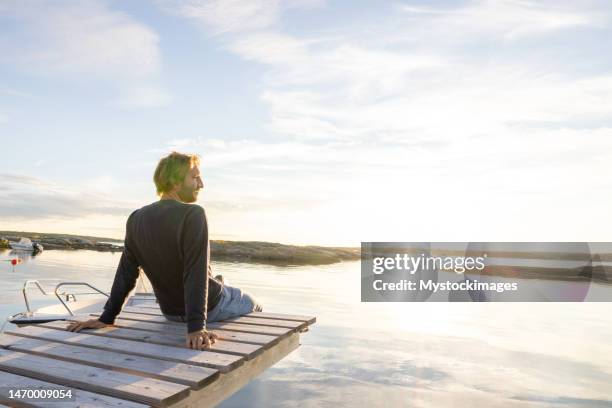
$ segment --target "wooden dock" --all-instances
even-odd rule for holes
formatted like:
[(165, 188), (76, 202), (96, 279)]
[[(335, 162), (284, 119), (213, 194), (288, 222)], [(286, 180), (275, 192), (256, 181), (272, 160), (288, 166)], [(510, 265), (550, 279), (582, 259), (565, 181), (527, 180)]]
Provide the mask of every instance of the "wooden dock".
[[(246, 315), (206, 325), (221, 337), (210, 349), (201, 351), (188, 349), (185, 345), (186, 324), (166, 321), (153, 296), (147, 294), (136, 294), (129, 299), (113, 326), (74, 333), (65, 330), (68, 322), (60, 321), (26, 326), (5, 331), (0, 337), (0, 396), (0, 404), (19, 407), (169, 407), (207, 407), (216, 405), (237, 391), (262, 372), (282, 359), (299, 346), (299, 335), (315, 322), (314, 317), (256, 312)], [(19, 400), (10, 398), (10, 389), (71, 389), (74, 396), (72, 401)], [(97, 313), (80, 315), (79, 319), (92, 318)]]

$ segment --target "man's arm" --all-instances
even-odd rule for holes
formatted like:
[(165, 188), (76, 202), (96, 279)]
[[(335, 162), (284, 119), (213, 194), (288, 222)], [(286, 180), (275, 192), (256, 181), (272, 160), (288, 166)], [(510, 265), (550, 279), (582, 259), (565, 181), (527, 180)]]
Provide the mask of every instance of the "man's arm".
[(76, 321), (67, 326), (67, 330), (77, 332), (83, 329), (91, 328), (95, 329), (105, 327), (109, 324), (113, 324), (116, 317), (119, 313), (129, 292), (134, 288), (138, 277), (138, 269), (139, 265), (127, 245), (127, 238), (124, 249), (115, 277), (109, 298), (104, 307), (104, 311), (98, 319), (91, 319), (84, 321)]
[(128, 241), (126, 236), (125, 246), (117, 269), (112, 287), (110, 296), (105, 305), (103, 312), (98, 319), (105, 324), (113, 324), (116, 317), (120, 312), (127, 296), (135, 287), (139, 274), (139, 265), (128, 245)]
[(109, 324), (113, 324), (116, 317), (119, 313), (128, 294), (135, 286), (138, 276), (138, 264), (127, 246), (127, 238), (124, 249), (115, 277), (109, 298), (104, 307), (104, 311), (98, 319), (91, 319), (84, 321), (76, 321), (67, 326), (67, 330), (77, 332), (83, 329), (91, 328), (95, 329), (105, 327)]
[(184, 266), (183, 275), (184, 295), (185, 313), (188, 332), (195, 332), (204, 329), (207, 315), (208, 275), (209, 254), (208, 227), (205, 213), (202, 207), (194, 205), (189, 211), (185, 219), (182, 231), (181, 244)]
[(186, 346), (195, 349), (208, 348), (217, 341), (219, 335), (206, 331), (208, 286), (209, 251), (209, 242), (207, 222), (205, 213), (202, 207), (194, 205), (188, 213), (184, 222), (180, 239), (184, 265), (183, 278), (185, 311), (187, 326)]
[(98, 319), (92, 319), (85, 321), (71, 323), (66, 330), (77, 332), (82, 329), (91, 328), (100, 328), (104, 327), (108, 324), (113, 324), (116, 317), (120, 312), (123, 305), (128, 294), (135, 286), (139, 273), (139, 264), (129, 246), (130, 226), (130, 222), (134, 213), (132, 213), (128, 219), (126, 226), (126, 236), (124, 242), (124, 248), (115, 276), (110, 296), (104, 307), (104, 311)]

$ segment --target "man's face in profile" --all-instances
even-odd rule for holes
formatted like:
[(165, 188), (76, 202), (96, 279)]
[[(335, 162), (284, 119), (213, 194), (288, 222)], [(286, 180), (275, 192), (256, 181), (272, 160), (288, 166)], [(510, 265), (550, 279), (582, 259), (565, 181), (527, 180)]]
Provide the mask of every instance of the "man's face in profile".
[(187, 172), (185, 179), (182, 185), (177, 192), (177, 194), (181, 201), (187, 203), (193, 203), (197, 201), (199, 191), (203, 188), (203, 183), (200, 174), (199, 166), (195, 165)]

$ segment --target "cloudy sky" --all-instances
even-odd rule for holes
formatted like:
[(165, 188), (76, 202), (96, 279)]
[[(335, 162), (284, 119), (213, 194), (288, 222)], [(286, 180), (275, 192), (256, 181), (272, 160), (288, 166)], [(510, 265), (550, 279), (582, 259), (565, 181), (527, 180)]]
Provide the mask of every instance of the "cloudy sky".
[(336, 1), (313, 0), (113, 1), (50, 1), (0, 0), (0, 228), (123, 237), (126, 216), (134, 209), (156, 200), (152, 176), (158, 158), (173, 149), (201, 154), (205, 188), (199, 202), (207, 210), (213, 238), (319, 244), (358, 245), (360, 241), (534, 240), (610, 241), (612, 233), (612, 8), (608, 1)]

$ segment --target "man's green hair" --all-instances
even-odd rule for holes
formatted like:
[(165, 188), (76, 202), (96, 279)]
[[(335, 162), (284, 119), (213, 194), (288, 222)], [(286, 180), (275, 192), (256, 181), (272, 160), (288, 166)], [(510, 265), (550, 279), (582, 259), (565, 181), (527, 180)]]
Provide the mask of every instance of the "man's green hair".
[(158, 164), (154, 174), (154, 180), (158, 196), (172, 191), (174, 187), (182, 184), (189, 170), (194, 166), (200, 164), (199, 156), (194, 154), (185, 154), (176, 152), (172, 152), (167, 156), (161, 159)]

